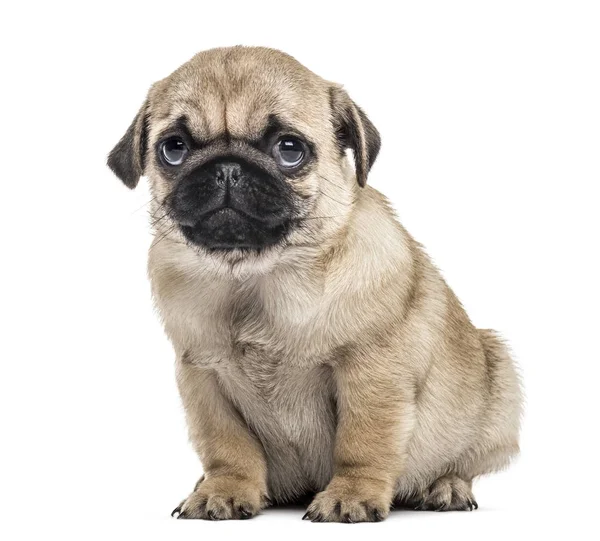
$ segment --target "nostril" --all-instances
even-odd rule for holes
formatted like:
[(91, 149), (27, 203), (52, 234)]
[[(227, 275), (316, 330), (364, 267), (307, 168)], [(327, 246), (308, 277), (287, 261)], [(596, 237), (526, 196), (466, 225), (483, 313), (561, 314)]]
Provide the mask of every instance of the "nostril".
[(233, 162), (225, 162), (217, 165), (215, 173), (215, 179), (220, 182), (233, 183), (237, 182), (241, 179), (242, 175), (242, 168), (240, 164)]

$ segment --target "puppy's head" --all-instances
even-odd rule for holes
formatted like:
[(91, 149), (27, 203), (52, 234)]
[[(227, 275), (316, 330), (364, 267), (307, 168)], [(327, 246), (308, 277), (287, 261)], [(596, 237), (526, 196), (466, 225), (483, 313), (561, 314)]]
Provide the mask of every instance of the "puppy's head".
[[(321, 79), (286, 54), (271, 49), (235, 47), (202, 52), (165, 79), (155, 84), (130, 127), (109, 155), (108, 165), (128, 187), (134, 188), (142, 175), (148, 175), (153, 195), (154, 226), (162, 235), (183, 240), (203, 253), (222, 258), (257, 257), (261, 254), (279, 252), (290, 246), (322, 243), (339, 229), (350, 214), (358, 190), (365, 185), (368, 172), (378, 153), (380, 142), (377, 130), (341, 87)], [(354, 171), (347, 166), (346, 149), (354, 151)]]

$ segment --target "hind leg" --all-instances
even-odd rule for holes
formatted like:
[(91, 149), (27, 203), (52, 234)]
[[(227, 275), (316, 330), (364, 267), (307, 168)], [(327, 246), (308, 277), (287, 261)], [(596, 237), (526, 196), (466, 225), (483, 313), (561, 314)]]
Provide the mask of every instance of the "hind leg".
[(411, 499), (411, 506), (420, 510), (449, 511), (471, 511), (479, 507), (472, 493), (472, 480), (467, 481), (454, 474), (450, 474), (441, 477), (436, 480), (426, 489), (419, 495)]
[(450, 469), (451, 473), (446, 474), (425, 485), (428, 488), (413, 488), (409, 489), (405, 486), (400, 494), (404, 493), (404, 498), (400, 495), (398, 503), (402, 506), (414, 509), (443, 511), (464, 510), (472, 510), (477, 509), (478, 505), (472, 493), (472, 480), (481, 475), (499, 470), (508, 464), (512, 456), (518, 452), (518, 444), (499, 446), (484, 453), (473, 451), (464, 454)]

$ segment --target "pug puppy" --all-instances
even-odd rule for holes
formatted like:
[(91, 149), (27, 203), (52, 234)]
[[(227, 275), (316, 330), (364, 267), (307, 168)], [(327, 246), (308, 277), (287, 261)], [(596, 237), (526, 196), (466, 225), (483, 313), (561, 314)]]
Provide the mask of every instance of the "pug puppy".
[(503, 468), (517, 452), (521, 395), (516, 369), (503, 342), (492, 330), (475, 329), (456, 297), (415, 240), (400, 226), (387, 199), (365, 183), (381, 146), (378, 131), (342, 87), (321, 78), (284, 53), (266, 48), (233, 47), (204, 51), (152, 87), (134, 121), (108, 157), (109, 168), (131, 189), (146, 175), (152, 191), (152, 224), (155, 234), (149, 253), (149, 272), (154, 298), (176, 355), (177, 379), (192, 442), (205, 471), (192, 493), (173, 512), (181, 519), (245, 519), (269, 504), (312, 500), (304, 518), (317, 522), (381, 521), (394, 504), (440, 511), (477, 509), (471, 486), (475, 477)]

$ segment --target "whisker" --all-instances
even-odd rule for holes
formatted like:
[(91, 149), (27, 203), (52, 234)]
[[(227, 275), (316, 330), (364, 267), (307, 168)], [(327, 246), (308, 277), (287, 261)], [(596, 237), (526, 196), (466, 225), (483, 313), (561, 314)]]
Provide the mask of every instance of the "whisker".
[[(321, 190), (319, 190), (319, 192), (320, 194), (325, 196), (337, 203), (344, 206), (348, 206), (348, 203), (340, 201), (326, 193)], [(355, 200), (350, 201), (350, 205), (353, 205), (355, 201)]]
[(347, 186), (343, 186), (338, 184), (323, 176), (319, 174), (317, 174), (318, 177), (330, 183), (340, 189), (345, 190), (348, 188)]
[[(150, 221), (151, 227), (154, 227), (164, 220), (169, 217), (169, 210), (166, 204), (166, 199), (162, 201), (154, 211), (149, 213), (150, 217)], [(157, 214), (162, 213), (160, 217)]]
[(160, 242), (165, 239), (168, 235), (174, 231), (176, 227), (175, 223), (174, 225), (169, 228), (162, 234), (158, 237), (153, 240), (152, 245), (155, 246)]
[(318, 216), (303, 218), (299, 218), (293, 221), (300, 223), (305, 221), (321, 219), (332, 219), (345, 216), (342, 214), (338, 214), (340, 215), (324, 216)]
[(132, 214), (134, 214), (138, 212), (143, 209), (143, 208), (156, 201), (156, 198), (153, 196), (146, 202), (138, 208), (136, 210), (132, 211)]
[(150, 223), (151, 227), (155, 227), (161, 222), (170, 216), (169, 215), (166, 211), (165, 214), (161, 217), (150, 221)]

